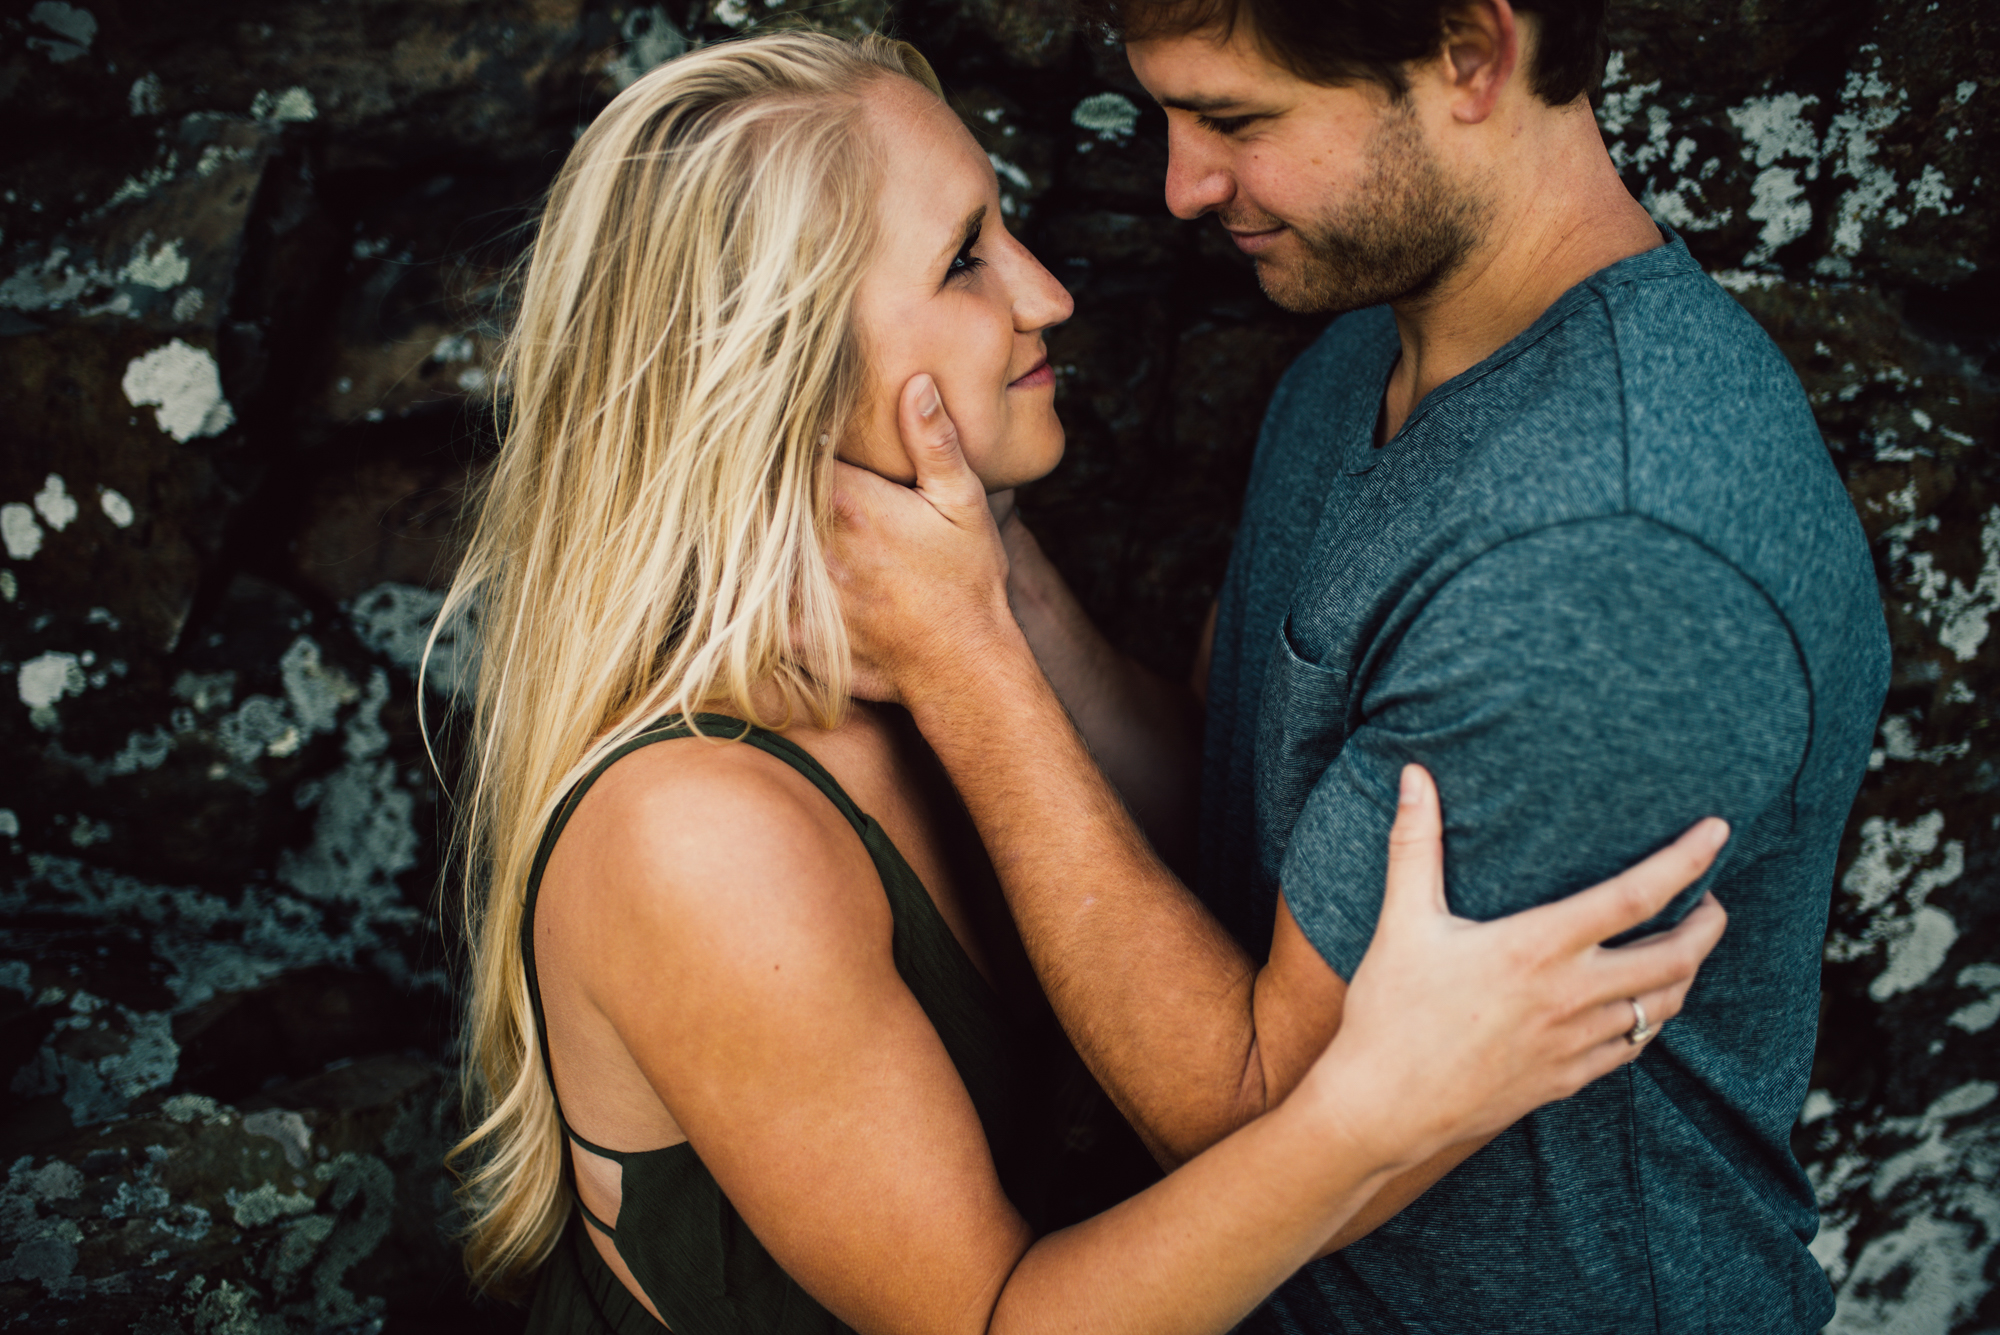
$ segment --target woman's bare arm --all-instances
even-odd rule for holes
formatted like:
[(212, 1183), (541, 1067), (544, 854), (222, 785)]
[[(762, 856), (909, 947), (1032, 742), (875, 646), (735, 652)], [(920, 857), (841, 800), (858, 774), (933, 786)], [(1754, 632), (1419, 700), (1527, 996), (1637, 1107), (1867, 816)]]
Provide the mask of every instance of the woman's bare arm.
[[(1489, 1133), (1544, 1100), (1564, 1095), (1625, 1057), (1600, 1007), (1552, 1008), (1544, 987), (1504, 989), (1471, 1000), (1454, 994), (1455, 951), (1439, 952), (1423, 925), (1443, 912), (1422, 861), (1439, 857), (1435, 815), (1407, 849), (1383, 916), (1384, 966), (1417, 975), (1417, 995), (1357, 976), (1352, 1019), (1287, 1100), (1128, 1203), (1038, 1241), (1001, 1191), (974, 1109), (937, 1036), (892, 965), (889, 911), (871, 861), (843, 818), (799, 775), (751, 749), (669, 743), (628, 758), (595, 789), (566, 834), (589, 848), (563, 875), (545, 970), (587, 961), (588, 992), (739, 1212), (780, 1264), (835, 1314), (861, 1332), (1223, 1332), (1337, 1233), (1393, 1174), (1454, 1141)], [(1413, 1050), (1440, 1070), (1411, 1072)]]
[(818, 790), (782, 763), (749, 748), (668, 742), (625, 759), (594, 788), (564, 835), (570, 855), (545, 894), (545, 978), (567, 962), (745, 1221), (782, 1267), (840, 1318), (861, 1332), (1023, 1332), (1075, 1327), (1155, 1333), (1225, 1330), (1315, 1250), (1394, 1165), (1342, 1147), (1334, 1099), (1266, 1119), (1207, 1161), (1100, 1217), (1038, 1242), (1002, 1190), (975, 1110), (934, 1029), (893, 966), (890, 911), (874, 866), (852, 830)]

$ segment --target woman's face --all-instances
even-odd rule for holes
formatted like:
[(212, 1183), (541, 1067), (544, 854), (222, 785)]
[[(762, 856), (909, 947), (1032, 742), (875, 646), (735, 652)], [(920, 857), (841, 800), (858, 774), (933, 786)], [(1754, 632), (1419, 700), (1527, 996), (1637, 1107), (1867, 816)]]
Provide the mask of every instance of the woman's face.
[(1054, 380), (1041, 333), (1069, 316), (1074, 305), (1064, 287), (1004, 228), (995, 176), (987, 158), (949, 108), (907, 78), (884, 77), (864, 92), (868, 121), (884, 152), (878, 248), (856, 294), (856, 321), (870, 378), (860, 417), (841, 443), (840, 458), (904, 483), (915, 478), (896, 428), (898, 395), (913, 376), (925, 371), (934, 377), (969, 464), (991, 492), (1041, 477), (1061, 459), (1065, 434), (1053, 406)]

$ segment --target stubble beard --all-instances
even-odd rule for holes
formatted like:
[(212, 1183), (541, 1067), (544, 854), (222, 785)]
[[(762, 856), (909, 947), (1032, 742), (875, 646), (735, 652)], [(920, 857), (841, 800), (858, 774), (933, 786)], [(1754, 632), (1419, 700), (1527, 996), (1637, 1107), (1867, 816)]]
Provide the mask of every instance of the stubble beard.
[(1457, 272), (1480, 240), (1487, 209), (1483, 199), (1450, 182), (1423, 137), (1413, 102), (1392, 109), (1367, 146), (1368, 176), (1349, 203), (1321, 218), (1291, 224), (1301, 253), (1289, 262), (1259, 259), (1256, 267), (1260, 286), (1275, 303), (1293, 312), (1339, 314), (1389, 302), (1420, 300)]

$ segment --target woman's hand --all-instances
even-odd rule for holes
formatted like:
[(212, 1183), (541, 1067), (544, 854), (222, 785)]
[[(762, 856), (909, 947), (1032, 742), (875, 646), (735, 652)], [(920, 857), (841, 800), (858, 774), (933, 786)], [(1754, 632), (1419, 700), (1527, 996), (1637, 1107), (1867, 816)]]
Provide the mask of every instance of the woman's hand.
[(1445, 901), (1440, 807), (1435, 785), (1423, 767), (1404, 768), (1397, 818), (1391, 833), (1385, 900), (1370, 946), (1351, 983), (1339, 1032), (1299, 1090), (1339, 1100), (1338, 1120), (1365, 1157), (1398, 1165), (1414, 1164), (1456, 1143), (1490, 1137), (1540, 1105), (1566, 1097), (1643, 1052), (1649, 1038), (1629, 1043), (1639, 1001), (1652, 1034), (1679, 1013), (1694, 975), (1722, 934), (1727, 914), (1710, 894), (1671, 930), (1613, 949), (1599, 944), (1651, 919), (1708, 869), (1730, 833), (1721, 819), (1703, 819), (1670, 845), (1615, 878), (1562, 900), (1485, 923), (1455, 917)]

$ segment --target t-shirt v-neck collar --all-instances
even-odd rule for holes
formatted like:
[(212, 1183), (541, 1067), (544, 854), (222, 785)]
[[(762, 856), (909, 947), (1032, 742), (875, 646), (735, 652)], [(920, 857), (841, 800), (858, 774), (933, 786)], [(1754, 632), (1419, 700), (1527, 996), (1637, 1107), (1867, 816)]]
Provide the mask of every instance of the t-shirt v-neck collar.
[(1379, 446), (1374, 443), (1389, 376), (1393, 373), (1400, 350), (1399, 337), (1390, 321), (1378, 366), (1368, 368), (1378, 389), (1365, 420), (1348, 434), (1342, 462), (1343, 471), (1352, 474), (1369, 471), (1396, 449), (1439, 404), (1510, 362), (1594, 299), (1598, 288), (1607, 283), (1669, 277), (1700, 270), (1677, 233), (1660, 224), (1663, 244), (1620, 260), (1588, 276), (1559, 296), (1530, 326), (1480, 362), (1433, 389), (1416, 404), (1396, 434)]

